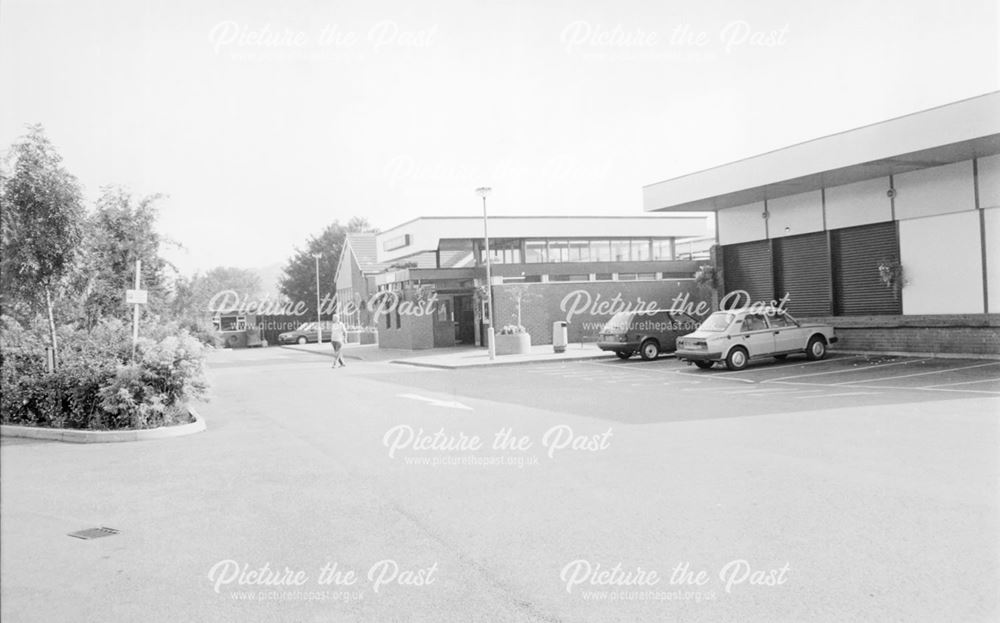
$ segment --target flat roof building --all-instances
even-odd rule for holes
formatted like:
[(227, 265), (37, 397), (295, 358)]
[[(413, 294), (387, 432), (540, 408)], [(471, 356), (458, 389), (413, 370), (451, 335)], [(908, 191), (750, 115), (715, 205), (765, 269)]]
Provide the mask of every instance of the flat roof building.
[[(584, 289), (589, 296), (662, 302), (665, 307), (681, 292), (701, 300), (691, 280), (699, 264), (707, 262), (714, 239), (709, 230), (709, 219), (703, 215), (642, 215), (634, 216), (497, 216), (488, 218), (496, 326), (523, 324), (535, 344), (550, 342), (553, 322), (567, 317), (565, 296)], [(479, 217), (420, 217), (375, 234), (348, 236), (335, 280), (339, 302), (369, 300), (383, 292), (393, 292), (403, 299), (427, 298), (433, 292), (433, 317), (379, 312), (377, 305), (360, 306), (348, 319), (354, 324), (378, 326), (381, 346), (413, 349), (461, 344), (482, 345), (487, 314), (483, 292), (486, 285), (483, 219)], [(570, 340), (595, 340), (602, 314), (571, 313)]]
[(1000, 92), (995, 92), (799, 144), (643, 187), (644, 210), (680, 214), (693, 211), (715, 211), (719, 256), (725, 291), (745, 290), (753, 300), (779, 300), (786, 296), (792, 314), (830, 320), (841, 332), (844, 348), (892, 351), (998, 354), (1000, 343)]

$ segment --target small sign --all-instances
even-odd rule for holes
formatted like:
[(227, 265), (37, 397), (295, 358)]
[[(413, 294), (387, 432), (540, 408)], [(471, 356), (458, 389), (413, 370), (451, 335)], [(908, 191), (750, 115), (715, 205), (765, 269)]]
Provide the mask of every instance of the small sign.
[(126, 292), (126, 304), (144, 305), (148, 304), (148, 290), (138, 290), (128, 289)]

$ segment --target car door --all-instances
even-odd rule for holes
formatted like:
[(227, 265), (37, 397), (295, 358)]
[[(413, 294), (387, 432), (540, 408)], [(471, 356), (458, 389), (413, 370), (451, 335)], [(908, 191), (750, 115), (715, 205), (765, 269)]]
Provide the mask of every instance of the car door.
[(773, 331), (768, 324), (764, 314), (753, 313), (745, 315), (737, 341), (747, 349), (751, 358), (768, 356), (774, 352), (775, 344)]
[(768, 317), (775, 343), (774, 348), (776, 353), (786, 353), (801, 350), (806, 346), (802, 341), (802, 332), (797, 323), (790, 317), (783, 313), (777, 313)]

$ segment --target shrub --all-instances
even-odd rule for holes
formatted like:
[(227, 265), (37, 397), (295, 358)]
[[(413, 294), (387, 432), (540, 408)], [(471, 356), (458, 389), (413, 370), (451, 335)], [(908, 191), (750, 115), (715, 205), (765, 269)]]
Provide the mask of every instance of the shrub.
[(158, 325), (147, 328), (152, 337), (139, 338), (133, 362), (130, 327), (119, 320), (103, 320), (89, 330), (65, 326), (58, 329), (60, 344), (60, 365), (54, 373), (46, 371), (44, 325), (25, 327), (3, 317), (0, 339), (0, 378), (4, 386), (0, 398), (0, 416), (3, 422), (65, 428), (115, 429), (120, 428), (149, 428), (186, 420), (185, 401), (204, 394), (203, 348), (199, 341), (174, 324)]

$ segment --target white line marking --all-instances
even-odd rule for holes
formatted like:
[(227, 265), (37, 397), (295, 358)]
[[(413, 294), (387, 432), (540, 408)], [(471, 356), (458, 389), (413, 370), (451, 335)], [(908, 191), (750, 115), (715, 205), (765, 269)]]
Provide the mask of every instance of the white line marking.
[(763, 383), (769, 383), (785, 381), (787, 379), (794, 379), (853, 372), (865, 371), (877, 368), (881, 368), (920, 362), (921, 361), (926, 361), (929, 359), (912, 360), (902, 361), (884, 364), (877, 364), (862, 368), (854, 368), (814, 373), (802, 375), (793, 375), (760, 381)]
[(472, 408), (456, 401), (447, 401), (430, 398), (415, 394), (410, 394), (398, 394), (399, 397), (422, 401), (432, 406), (436, 406), (455, 409), (469, 410), (473, 410)]
[(940, 384), (925, 386), (927, 388), (932, 388), (947, 387), (951, 386), (991, 382), (996, 383), (1000, 383), (1000, 379), (994, 378), (989, 378), (983, 379)]
[(888, 380), (893, 380), (935, 374), (940, 374), (954, 371), (990, 366), (1000, 365), (1000, 362), (991, 362), (955, 368), (950, 368), (939, 370), (935, 370), (897, 376), (876, 378), (864, 381), (855, 381), (831, 384), (832, 385), (842, 385), (866, 383)]
[(827, 398), (849, 396), (872, 395), (878, 394), (878, 392), (848, 392), (850, 393), (829, 394), (820, 396), (825, 399)]

